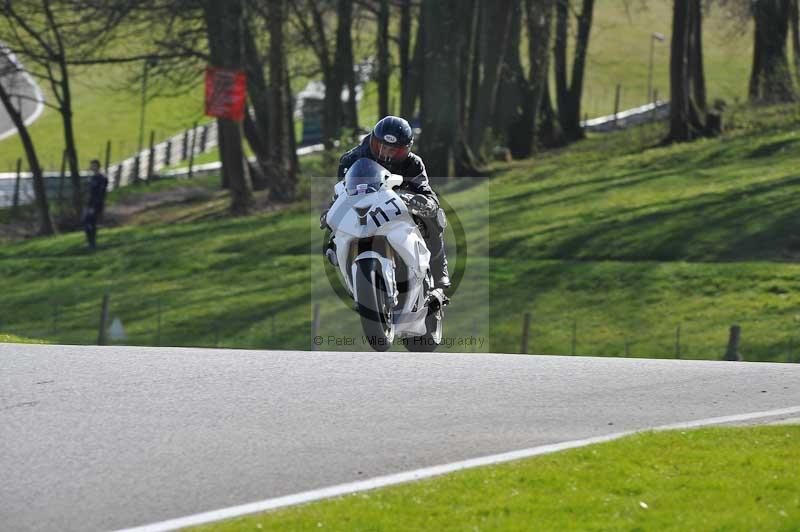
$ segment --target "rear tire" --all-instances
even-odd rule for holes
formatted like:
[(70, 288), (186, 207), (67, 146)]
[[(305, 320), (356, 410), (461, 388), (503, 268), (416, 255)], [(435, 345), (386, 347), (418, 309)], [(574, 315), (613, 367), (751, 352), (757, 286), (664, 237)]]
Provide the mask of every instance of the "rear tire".
[(355, 291), (363, 330), (370, 345), (376, 351), (387, 351), (393, 343), (395, 334), (392, 306), (383, 281), (380, 262), (376, 259), (359, 260), (355, 282)]

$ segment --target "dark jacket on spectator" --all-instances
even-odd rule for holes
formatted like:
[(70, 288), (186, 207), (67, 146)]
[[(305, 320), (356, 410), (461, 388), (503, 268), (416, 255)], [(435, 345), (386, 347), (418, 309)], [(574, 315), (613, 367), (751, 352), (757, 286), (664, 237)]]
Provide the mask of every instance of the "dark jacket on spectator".
[(99, 173), (92, 176), (89, 183), (89, 199), (88, 206), (95, 211), (98, 215), (102, 213), (108, 184), (108, 179), (103, 174)]

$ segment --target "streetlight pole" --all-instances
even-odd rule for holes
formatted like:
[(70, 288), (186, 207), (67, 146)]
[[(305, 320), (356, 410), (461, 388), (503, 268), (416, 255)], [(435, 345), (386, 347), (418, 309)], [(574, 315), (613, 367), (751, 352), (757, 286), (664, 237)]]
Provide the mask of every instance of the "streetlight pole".
[(648, 79), (647, 102), (648, 103), (652, 102), (653, 92), (653, 75), (654, 53), (654, 46), (656, 41), (662, 42), (665, 40), (665, 36), (663, 34), (656, 32), (651, 33), (650, 48), (650, 52), (648, 74)]

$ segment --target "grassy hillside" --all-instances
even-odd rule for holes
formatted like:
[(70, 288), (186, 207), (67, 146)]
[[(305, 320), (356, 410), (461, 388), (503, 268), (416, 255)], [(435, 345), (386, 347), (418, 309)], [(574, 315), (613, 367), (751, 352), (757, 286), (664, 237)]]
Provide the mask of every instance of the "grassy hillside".
[[(597, 2), (587, 64), (583, 109), (590, 117), (613, 113), (615, 85), (622, 84), (621, 106), (625, 108), (642, 104), (646, 100), (650, 34), (655, 31), (670, 35), (671, 8), (669, 2), (625, 2), (621, 0)], [(112, 159), (130, 155), (137, 147), (141, 101), (140, 84), (130, 81), (140, 72), (141, 64), (107, 67), (74, 67), (72, 71), (75, 127), (79, 154), (84, 167), (91, 158), (104, 156), (106, 140), (112, 140)], [(752, 42), (751, 27), (727, 19), (722, 10), (714, 6), (705, 22), (705, 63), (709, 98), (721, 97), (731, 102), (737, 98), (745, 99)], [(159, 139), (189, 127), (196, 120), (203, 121), (203, 90), (199, 71), (197, 86), (174, 97), (157, 97), (147, 103), (146, 130), (154, 129)], [(49, 170), (58, 168), (63, 147), (61, 121), (57, 112), (49, 108), (30, 129), (43, 163)], [(654, 65), (654, 86), (664, 98), (668, 93), (669, 42), (656, 45)], [(15, 136), (0, 142), (0, 171), (12, 171), (17, 157), (23, 156), (19, 139)], [(372, 82), (366, 88), (360, 111), (360, 122), (367, 127), (377, 120), (377, 90)], [(357, 26), (355, 43), (358, 57), (373, 56), (374, 31), (372, 22)], [(292, 56), (293, 67), (311, 70), (314, 60), (306, 54)], [(301, 75), (293, 81), (295, 91), (300, 91), (308, 80)], [(46, 97), (50, 102), (49, 88), (42, 85)], [(394, 78), (393, 91), (398, 92), (398, 83)]]
[[(732, 111), (728, 116), (731, 129), (723, 138), (667, 147), (654, 146), (664, 132), (657, 125), (597, 137), (536, 159), (499, 165), (489, 180), (460, 180), (437, 187), (455, 209), (450, 220), (462, 222), (469, 239), (467, 277), (448, 315), (447, 336), (485, 335), (490, 343), (480, 350), (518, 352), (523, 314), (532, 313), (530, 352), (698, 358), (719, 358), (724, 351), (730, 324), (742, 326), (742, 355), (749, 360), (800, 360), (800, 319), (795, 295), (800, 287), (797, 184), (800, 179), (800, 110), (795, 106)], [(213, 191), (213, 177), (193, 187), (201, 192), (166, 197), (155, 207), (130, 211), (124, 227), (101, 230), (99, 252), (86, 253), (81, 233), (9, 244), (0, 247), (0, 276), (4, 298), (0, 305), (0, 332), (58, 342), (94, 343), (103, 292), (111, 295), (111, 317), (121, 318), (128, 337), (125, 343), (279, 348), (310, 347), (311, 290), (326, 285), (316, 251), (322, 239), (309, 203), (239, 219), (227, 219), (225, 193)], [(340, 304), (323, 308), (322, 324), (337, 331), (354, 323), (355, 314)], [(112, 194), (112, 215), (145, 192), (133, 189)], [(168, 180), (157, 185), (164, 191), (193, 186)], [(321, 176), (327, 163), (320, 157), (312, 160)]]

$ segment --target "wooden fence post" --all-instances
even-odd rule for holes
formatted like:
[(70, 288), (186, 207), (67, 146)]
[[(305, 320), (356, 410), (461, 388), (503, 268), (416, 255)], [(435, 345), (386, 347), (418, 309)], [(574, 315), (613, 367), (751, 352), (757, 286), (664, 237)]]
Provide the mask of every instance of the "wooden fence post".
[(140, 176), (140, 154), (137, 154), (134, 159), (132, 170), (132, 175), (133, 179), (132, 182), (137, 185), (140, 181), (139, 174)]
[(312, 332), (312, 338), (311, 347), (312, 351), (316, 351), (320, 349), (319, 348), (317, 337), (319, 336), (320, 318), (320, 304), (315, 302), (313, 309)]
[(19, 201), (21, 181), (21, 177), (22, 159), (18, 157), (16, 164), (16, 176), (14, 189), (12, 203), (12, 210), (15, 212), (19, 206)]
[(98, 334), (97, 345), (106, 345), (106, 325), (108, 317), (108, 312), (109, 296), (106, 292), (103, 296), (102, 303), (99, 327)]
[(164, 159), (164, 165), (167, 166), (171, 166), (172, 138), (168, 139), (165, 146)]
[(743, 357), (739, 351), (739, 346), (741, 334), (741, 327), (738, 325), (732, 325), (730, 328), (728, 345), (723, 359), (729, 361), (742, 361)]
[(576, 355), (577, 339), (577, 320), (575, 320), (574, 322), (573, 320), (572, 332), (571, 353), (573, 356)]
[(185, 161), (188, 157), (189, 141), (189, 131), (188, 129), (184, 131), (182, 138), (181, 153), (181, 161)]
[(59, 181), (58, 198), (59, 212), (63, 214), (64, 208), (64, 190), (66, 166), (66, 150), (63, 150), (60, 168)]
[(523, 354), (528, 354), (529, 340), (529, 335), (531, 318), (531, 314), (527, 311), (524, 315), (523, 322), (521, 342), (521, 347), (520, 352)]
[(147, 173), (147, 179), (148, 183), (152, 179), (154, 171), (155, 155), (155, 131), (151, 129), (150, 136), (149, 151)]
[(108, 177), (109, 171), (111, 151), (111, 140), (107, 140), (106, 146), (105, 157), (105, 163), (104, 168), (106, 177)]
[(191, 178), (193, 177), (193, 170), (194, 156), (196, 144), (197, 132), (197, 122), (194, 123), (192, 130), (192, 135), (191, 148), (189, 154), (189, 168), (188, 177)]
[(619, 112), (620, 108), (621, 84), (617, 84), (616, 87), (615, 97), (614, 110), (614, 127), (617, 127), (618, 117)]
[(204, 153), (206, 150), (207, 140), (209, 127), (208, 124), (207, 124), (202, 127), (200, 141), (200, 153)]
[(157, 321), (156, 342), (156, 346), (161, 346), (161, 302), (159, 298), (157, 301)]
[(653, 97), (653, 107), (652, 112), (651, 119), (654, 123), (657, 119), (658, 95), (658, 90), (654, 88)]

